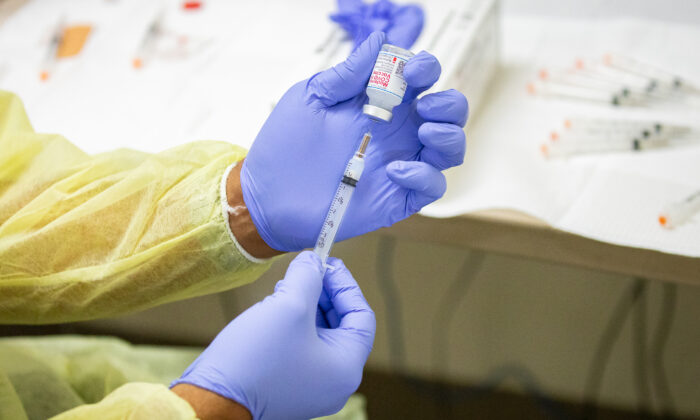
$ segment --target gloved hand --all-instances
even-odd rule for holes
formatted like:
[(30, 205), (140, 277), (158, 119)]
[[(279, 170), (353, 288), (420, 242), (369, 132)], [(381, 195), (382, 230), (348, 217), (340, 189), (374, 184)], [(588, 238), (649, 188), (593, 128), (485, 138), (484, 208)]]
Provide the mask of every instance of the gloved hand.
[(466, 145), (463, 129), (467, 118), (467, 101), (461, 93), (451, 90), (426, 95), (417, 101), (416, 96), (437, 81), (440, 74), (440, 65), (435, 57), (422, 51), (407, 62), (403, 73), (408, 86), (403, 103), (394, 108), (392, 123), (373, 123), (361, 112), (366, 99), (365, 88), (385, 36), (381, 33), (372, 33), (346, 61), (295, 85), (283, 96), (260, 131), (245, 160), (241, 172), (241, 186), (244, 200), (260, 236), (271, 247), (280, 251), (293, 251), (313, 247), (347, 162), (355, 151), (363, 134), (372, 126), (373, 138), (365, 157), (365, 168), (337, 236), (341, 240), (388, 226), (409, 216), (443, 195), (446, 188), (445, 178), (440, 171), (463, 162)]
[[(340, 260), (328, 259), (329, 268), (326, 272), (316, 254), (307, 251), (302, 253), (290, 264), (284, 279), (277, 283), (274, 293), (244, 312), (223, 329), (211, 344), (173, 384), (188, 383), (211, 391), (242, 404), (250, 411), (254, 419), (307, 419), (338, 412), (360, 384), (363, 367), (372, 348), (376, 324), (374, 315), (353, 277)], [(323, 289), (327, 297), (324, 303), (319, 301)], [(328, 329), (325, 319), (329, 319), (333, 329)], [(317, 315), (317, 309), (325, 313)]]
[(362, 0), (338, 0), (338, 12), (331, 15), (330, 18), (341, 26), (353, 40), (356, 48), (374, 31), (385, 31), (387, 43), (407, 49), (411, 47), (420, 34), (424, 24), (424, 13), (422, 8), (418, 5), (411, 4), (407, 5), (400, 5), (388, 0), (379, 0), (367, 3)]

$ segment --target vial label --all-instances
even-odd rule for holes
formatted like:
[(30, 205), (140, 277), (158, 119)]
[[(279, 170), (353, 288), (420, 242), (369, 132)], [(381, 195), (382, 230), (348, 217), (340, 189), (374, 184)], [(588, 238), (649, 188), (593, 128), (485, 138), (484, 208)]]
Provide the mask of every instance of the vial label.
[(402, 57), (382, 50), (379, 54), (367, 87), (388, 92), (401, 98), (403, 98), (407, 85), (403, 76), (403, 70), (408, 58)]

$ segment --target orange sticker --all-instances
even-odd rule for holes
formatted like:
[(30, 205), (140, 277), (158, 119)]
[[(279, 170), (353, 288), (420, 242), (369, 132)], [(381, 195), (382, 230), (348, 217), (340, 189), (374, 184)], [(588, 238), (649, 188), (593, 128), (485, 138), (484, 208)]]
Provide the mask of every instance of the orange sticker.
[(80, 53), (91, 31), (92, 27), (88, 25), (77, 25), (66, 27), (63, 31), (61, 42), (57, 51), (57, 57), (62, 58), (74, 56)]

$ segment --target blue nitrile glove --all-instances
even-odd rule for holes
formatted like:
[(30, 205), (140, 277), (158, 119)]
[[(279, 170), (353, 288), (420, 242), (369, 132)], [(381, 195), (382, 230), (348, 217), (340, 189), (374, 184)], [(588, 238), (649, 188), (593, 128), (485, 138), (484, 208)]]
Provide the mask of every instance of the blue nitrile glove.
[(356, 48), (373, 32), (382, 31), (386, 33), (386, 42), (403, 48), (409, 49), (421, 33), (424, 23), (424, 12), (420, 6), (411, 4), (407, 5), (399, 5), (388, 0), (380, 0), (370, 3), (366, 3), (362, 0), (338, 0), (338, 12), (331, 15), (330, 18), (344, 29), (352, 39)]
[(392, 123), (372, 123), (361, 111), (367, 100), (365, 88), (384, 38), (383, 33), (373, 33), (346, 61), (295, 85), (283, 96), (263, 126), (244, 161), (241, 173), (241, 184), (244, 200), (259, 234), (269, 246), (280, 251), (294, 251), (314, 246), (332, 199), (348, 161), (356, 150), (363, 134), (372, 126), (373, 137), (366, 154), (364, 170), (337, 236), (341, 240), (388, 226), (411, 215), (443, 195), (446, 188), (445, 178), (440, 171), (462, 163), (466, 146), (463, 128), (467, 118), (467, 101), (461, 93), (451, 90), (426, 95), (415, 101), (418, 94), (432, 85), (439, 78), (440, 66), (435, 57), (422, 51), (407, 62), (403, 73), (408, 85), (403, 104), (394, 108)]
[[(250, 411), (254, 419), (307, 419), (331, 414), (340, 410), (361, 382), (363, 367), (372, 348), (376, 326), (374, 314), (353, 277), (340, 260), (330, 258), (328, 271), (322, 268), (320, 260), (314, 253), (306, 251), (297, 256), (288, 269), (284, 279), (277, 283), (274, 293), (244, 312), (223, 329), (211, 344), (171, 386), (181, 383), (188, 383), (211, 391), (242, 404)], [(320, 306), (334, 322), (332, 329), (327, 328), (327, 324), (317, 319), (317, 311)], [(319, 301), (323, 288), (328, 299), (321, 305)]]

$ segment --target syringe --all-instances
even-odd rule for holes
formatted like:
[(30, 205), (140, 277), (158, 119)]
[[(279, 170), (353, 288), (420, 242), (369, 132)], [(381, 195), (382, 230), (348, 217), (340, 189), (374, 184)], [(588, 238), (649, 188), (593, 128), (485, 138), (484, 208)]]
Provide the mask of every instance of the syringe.
[(541, 151), (547, 158), (554, 157), (588, 153), (597, 153), (623, 151), (638, 151), (655, 148), (689, 145), (694, 143), (692, 127), (688, 126), (672, 125), (651, 121), (647, 122), (626, 120), (579, 119), (574, 122), (568, 119), (565, 123), (566, 130), (562, 133), (556, 132), (551, 133), (551, 142), (541, 145)]
[(52, 33), (47, 54), (44, 59), (40, 76), (40, 81), (46, 81), (49, 79), (50, 75), (54, 68), (57, 57), (57, 53), (63, 40), (64, 30), (64, 20), (61, 18)]
[[(388, 44), (383, 44), (379, 53), (367, 85), (366, 92), (369, 99), (367, 104), (364, 104), (362, 111), (372, 122), (387, 123), (391, 122), (393, 115), (393, 108), (402, 102), (407, 86), (403, 73), (404, 66), (414, 54), (407, 50)], [(325, 268), (330, 251), (343, 218), (364, 168), (364, 157), (372, 135), (369, 129), (363, 136), (360, 146), (354, 155), (349, 161), (331, 204), (317, 240), (314, 251), (320, 258)]]
[(162, 26), (163, 26), (164, 11), (161, 11), (150, 24), (146, 32), (142, 38), (136, 56), (132, 62), (132, 66), (136, 69), (143, 67), (145, 59), (153, 53), (154, 45), (158, 36), (162, 34), (163, 30)]
[(364, 158), (367, 147), (372, 137), (369, 131), (363, 136), (359, 149), (349, 161), (332, 201), (315, 246), (314, 251), (320, 258), (325, 268), (327, 259), (339, 228), (352, 196), (355, 190), (356, 185), (360, 178), (364, 169)]
[(641, 136), (603, 136), (599, 139), (591, 138), (570, 138), (565, 141), (551, 142), (547, 144), (541, 144), (540, 150), (546, 158), (563, 157), (582, 154), (633, 151), (641, 151), (649, 149), (680, 146), (692, 144), (693, 139), (673, 138), (662, 135), (652, 135), (647, 132), (643, 132)]
[(700, 191), (697, 191), (681, 202), (670, 204), (658, 217), (658, 221), (662, 227), (670, 229), (677, 227), (692, 218), (696, 213), (700, 212)]

